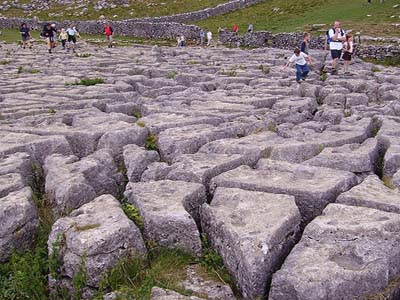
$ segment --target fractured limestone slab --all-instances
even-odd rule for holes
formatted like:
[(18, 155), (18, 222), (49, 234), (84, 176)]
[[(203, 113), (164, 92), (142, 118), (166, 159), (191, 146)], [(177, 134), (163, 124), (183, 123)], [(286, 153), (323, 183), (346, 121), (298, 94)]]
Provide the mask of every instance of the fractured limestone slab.
[(398, 189), (392, 189), (385, 186), (381, 180), (375, 175), (371, 175), (364, 179), (362, 183), (354, 187), (348, 191), (342, 194), (337, 198), (337, 202), (340, 203), (349, 205), (367, 207), (377, 209), (384, 211), (395, 213), (400, 213), (400, 193)]
[(256, 170), (246, 166), (242, 166), (213, 178), (210, 185), (211, 191), (213, 191), (218, 187), (227, 187), (281, 194), (285, 194), (294, 196), (304, 221), (308, 221), (320, 214), (326, 205), (331, 202), (334, 202), (339, 194), (349, 189), (358, 183), (355, 175), (349, 172), (317, 167), (313, 167), (266, 159), (259, 160)]
[(297, 207), (293, 196), (241, 190), (234, 188), (218, 188), (210, 205), (204, 203), (201, 210), (201, 218), (202, 228), (210, 240), (213, 246), (221, 255), (228, 270), (234, 278), (235, 282), (245, 299), (257, 299), (265, 297), (266, 287), (272, 275), (279, 267), (283, 260), (294, 244), (300, 231), (301, 216)]
[(161, 181), (156, 181), (132, 183), (128, 183), (125, 195), (130, 203), (134, 204), (139, 210), (144, 222), (143, 232), (145, 239), (152, 241), (161, 246), (172, 248), (179, 248), (195, 255), (201, 255), (201, 246), (200, 235), (196, 223), (199, 219), (199, 210), (201, 205), (206, 202), (206, 195), (204, 186), (200, 184), (180, 181), (163, 180)]
[(270, 300), (300, 299), (305, 300), (326, 299), (335, 300), (363, 298), (368, 295), (374, 294), (385, 289), (391, 279), (398, 277), (400, 272), (400, 255), (398, 250), (400, 246), (400, 215), (381, 211), (375, 209), (337, 204), (329, 204), (322, 214), (307, 226), (300, 241), (294, 248), (285, 261), (281, 269), (274, 274), (269, 295)]

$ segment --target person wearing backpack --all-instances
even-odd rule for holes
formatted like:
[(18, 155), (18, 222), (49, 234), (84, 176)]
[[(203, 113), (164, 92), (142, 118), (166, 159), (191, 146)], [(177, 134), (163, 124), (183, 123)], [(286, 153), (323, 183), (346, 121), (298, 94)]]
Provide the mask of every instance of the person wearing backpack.
[(109, 43), (108, 48), (112, 48), (113, 42), (113, 29), (108, 22), (107, 24), (106, 22), (106, 25), (104, 29), (104, 33), (106, 36)]
[(52, 41), (54, 37), (54, 32), (53, 28), (52, 28), (50, 23), (46, 23), (48, 24), (45, 24), (43, 30), (41, 34), (42, 37), (46, 39), (46, 41), (48, 48), (48, 52), (51, 53), (52, 45)]
[(20, 28), (21, 38), (22, 48), (25, 49), (27, 45), (31, 50), (32, 47), (30, 43), (31, 35), (30, 30), (26, 23), (25, 22), (21, 24)]
[(327, 33), (327, 45), (329, 45), (330, 53), (331, 51), (332, 63), (332, 70), (331, 74), (337, 74), (337, 68), (338, 62), (341, 56), (343, 47), (343, 43), (345, 40), (346, 32), (340, 27), (341, 25), (339, 21), (335, 21), (334, 23), (334, 27), (328, 30)]

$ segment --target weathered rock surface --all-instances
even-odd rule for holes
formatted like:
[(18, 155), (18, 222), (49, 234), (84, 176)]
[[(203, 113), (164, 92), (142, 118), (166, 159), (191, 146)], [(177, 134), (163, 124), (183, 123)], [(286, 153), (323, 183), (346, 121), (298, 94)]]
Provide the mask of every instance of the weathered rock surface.
[(184, 296), (176, 292), (169, 290), (156, 287), (153, 287), (151, 291), (151, 300), (200, 300), (205, 298), (200, 298), (193, 296)]
[(29, 249), (34, 240), (35, 234), (39, 224), (36, 208), (33, 201), (33, 197), (31, 189), (26, 187), (17, 191), (13, 191), (4, 197), (0, 197), (0, 262), (4, 262), (8, 260), (11, 255), (14, 251), (19, 251)]
[(258, 299), (265, 296), (266, 288), (271, 279), (272, 274), (278, 269), (284, 258), (293, 246), (300, 231), (301, 216), (292, 196), (225, 188), (218, 188), (210, 205), (204, 204), (201, 211), (202, 228), (209, 238), (213, 246), (221, 255), (228, 269), (245, 299)]
[(357, 206), (368, 207), (394, 213), (400, 213), (400, 193), (398, 189), (392, 189), (384, 185), (382, 181), (375, 175), (371, 175), (366, 178), (362, 183), (354, 187), (348, 191), (342, 194), (337, 198), (337, 202), (344, 204)]
[(130, 203), (134, 204), (139, 210), (144, 222), (143, 234), (145, 239), (154, 242), (158, 245), (173, 248), (179, 248), (195, 255), (201, 255), (201, 247), (200, 234), (195, 223), (199, 220), (199, 210), (201, 205), (206, 202), (205, 188), (201, 184), (179, 181), (163, 180), (161, 181), (152, 181), (144, 183), (128, 183), (125, 195)]
[(159, 161), (159, 154), (155, 151), (148, 151), (136, 145), (131, 144), (124, 147), (123, 154), (125, 166), (127, 170), (127, 177), (130, 182), (135, 182), (140, 181), (142, 175), (148, 166), (153, 163)]
[(279, 271), (274, 274), (269, 299), (273, 300), (302, 299), (333, 299), (353, 299), (377, 293), (385, 288), (391, 279), (398, 277), (400, 272), (399, 255), (400, 238), (399, 234), (400, 218), (399, 214), (394, 214), (373, 209), (336, 204), (330, 204), (324, 211), (323, 215), (319, 216), (306, 227), (301, 240), (292, 251)]
[(246, 166), (242, 166), (222, 174), (213, 179), (210, 186), (213, 192), (218, 187), (228, 187), (254, 191), (258, 191), (281, 194), (285, 194), (294, 196), (298, 207), (304, 221), (308, 221), (321, 213), (325, 206), (329, 203), (334, 202), (339, 194), (348, 190), (352, 187), (357, 184), (357, 179), (353, 173), (325, 168), (307, 166), (278, 161), (264, 159), (259, 161), (256, 170)]
[(62, 263), (61, 272), (61, 282), (52, 278), (50, 282), (51, 286), (61, 285), (65, 284), (67, 286), (70, 281), (77, 272), (82, 264), (86, 267), (87, 285), (90, 288), (98, 287), (99, 281), (103, 273), (115, 266), (118, 260), (131, 255), (145, 255), (147, 251), (139, 230), (133, 222), (126, 217), (118, 201), (110, 195), (103, 195), (73, 211), (70, 216), (62, 218), (54, 223), (48, 242), (49, 254), (57, 253)]

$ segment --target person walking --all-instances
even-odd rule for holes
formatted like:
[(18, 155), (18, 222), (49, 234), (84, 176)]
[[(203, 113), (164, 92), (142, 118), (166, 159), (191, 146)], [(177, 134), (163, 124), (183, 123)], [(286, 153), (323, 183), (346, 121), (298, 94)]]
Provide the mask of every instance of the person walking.
[(233, 32), (236, 33), (238, 33), (238, 29), (239, 31), (238, 26), (237, 24), (234, 24), (233, 28)]
[(64, 50), (66, 49), (66, 45), (68, 40), (68, 34), (64, 28), (62, 28), (60, 33), (59, 36), (59, 40), (61, 41), (62, 45), (62, 49)]
[(203, 46), (204, 44), (205, 37), (205, 33), (203, 29), (202, 28), (199, 34), (200, 38), (200, 46)]
[(300, 46), (300, 51), (308, 55), (309, 55), (309, 51), (310, 39), (311, 38), (309, 33), (308, 32), (304, 32), (306, 33), (303, 33), (303, 40)]
[(78, 36), (79, 38), (79, 34), (74, 25), (74, 24), (71, 23), (69, 28), (66, 31), (68, 35), (68, 46), (67, 50), (69, 51), (71, 47), (73, 51), (75, 54), (75, 49), (77, 38)]
[(207, 46), (210, 46), (211, 45), (212, 37), (212, 33), (213, 32), (209, 31), (207, 33)]
[(31, 35), (30, 30), (25, 22), (23, 23), (22, 23), (20, 27), (21, 39), (21, 45), (23, 49), (25, 49), (27, 45), (31, 50), (32, 47), (30, 43)]
[(104, 28), (104, 33), (106, 36), (108, 43), (109, 43), (108, 48), (112, 48), (113, 44), (113, 29), (108, 22), (107, 22)]
[(296, 48), (293, 55), (283, 67), (283, 69), (284, 69), (295, 62), (296, 72), (296, 82), (300, 84), (300, 80), (305, 80), (309, 72), (310, 71), (308, 67), (307, 62), (311, 65), (312, 63), (311, 59), (308, 55), (303, 52), (300, 51), (300, 49)]
[(52, 41), (54, 37), (54, 32), (53, 28), (52, 28), (50, 23), (46, 23), (41, 34), (42, 37), (45, 38), (47, 45), (49, 54), (50, 53), (52, 53)]
[(254, 28), (252, 23), (250, 23), (247, 30), (248, 33), (253, 33)]
[(328, 30), (327, 35), (327, 43), (329, 47), (331, 53), (332, 61), (332, 70), (331, 74), (337, 74), (337, 68), (338, 62), (341, 56), (343, 47), (343, 42), (345, 41), (345, 37), (346, 33), (345, 32), (341, 27), (341, 25), (339, 21), (335, 21), (334, 23), (334, 27)]
[(354, 51), (354, 49), (353, 38), (351, 34), (346, 34), (346, 39), (343, 45), (344, 51), (343, 56), (344, 64), (344, 68), (345, 74), (349, 74), (349, 66), (351, 62), (352, 55)]

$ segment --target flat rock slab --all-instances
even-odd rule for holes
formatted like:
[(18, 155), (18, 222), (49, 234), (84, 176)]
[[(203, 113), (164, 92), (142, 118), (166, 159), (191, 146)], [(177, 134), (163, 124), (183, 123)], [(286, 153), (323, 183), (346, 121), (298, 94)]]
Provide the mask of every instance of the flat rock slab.
[(125, 195), (130, 203), (134, 204), (139, 210), (144, 222), (143, 232), (145, 239), (152, 241), (161, 246), (172, 248), (179, 248), (195, 255), (201, 255), (201, 247), (200, 234), (197, 228), (196, 221), (199, 221), (199, 209), (202, 204), (206, 202), (206, 192), (204, 186), (200, 184), (180, 181), (163, 180), (161, 181), (156, 181), (133, 183), (128, 183)]
[(309, 165), (330, 168), (352, 172), (357, 173), (370, 173), (375, 171), (375, 166), (378, 156), (378, 151), (379, 151), (377, 139), (370, 138), (361, 144), (348, 144), (340, 147), (332, 148), (326, 148), (317, 156), (304, 162), (304, 164)]
[(7, 196), (0, 198), (0, 262), (4, 262), (8, 260), (14, 251), (18, 251), (28, 249), (33, 243), (36, 231), (39, 225), (36, 207), (34, 205), (32, 192), (30, 188), (26, 187), (23, 189), (9, 193)]
[(205, 298), (199, 298), (195, 296), (185, 296), (173, 291), (156, 287), (153, 287), (151, 291), (151, 300), (201, 300)]
[(228, 270), (235, 280), (236, 284), (243, 295), (245, 299), (257, 299), (265, 297), (266, 287), (271, 278), (293, 246), (300, 231), (301, 216), (297, 207), (293, 196), (241, 190), (233, 188), (218, 188), (210, 205), (204, 204), (201, 210), (201, 218), (202, 228), (209, 238), (213, 246), (221, 255)]
[(4, 197), (7, 195), (11, 192), (16, 191), (22, 189), (25, 185), (21, 175), (17, 173), (8, 173), (10, 174), (0, 175), (0, 197)]
[(337, 198), (337, 202), (340, 203), (349, 205), (367, 207), (377, 209), (384, 211), (395, 213), (400, 213), (400, 193), (399, 189), (392, 189), (384, 185), (382, 181), (375, 175), (371, 175), (364, 179), (362, 183), (354, 187), (348, 191), (342, 194)]
[(400, 276), (400, 256), (399, 252), (400, 242), (400, 215), (381, 211), (375, 209), (337, 204), (330, 204), (324, 211), (323, 215), (319, 216), (306, 227), (301, 240), (294, 248), (279, 271), (274, 274), (269, 299), (274, 300), (300, 299), (304, 300), (327, 299), (334, 300), (353, 299), (374, 294), (386, 288), (390, 280)]
[[(57, 248), (62, 262), (61, 272), (59, 275), (66, 281), (70, 281), (76, 273), (84, 258), (87, 274), (87, 286), (97, 288), (103, 272), (112, 268), (122, 258), (133, 255), (145, 255), (147, 251), (139, 229), (136, 226), (124, 213), (118, 201), (110, 195), (102, 195), (91, 202), (74, 211), (67, 217), (61, 218), (54, 223), (48, 242), (49, 254), (53, 253)], [(59, 282), (54, 282), (54, 284), (62, 284)]]
[(211, 192), (218, 187), (228, 187), (248, 190), (291, 195), (295, 197), (296, 203), (301, 213), (303, 221), (307, 222), (313, 218), (319, 215), (328, 203), (334, 202), (339, 194), (350, 189), (352, 187), (357, 184), (357, 177), (352, 173), (324, 168), (307, 166), (272, 160), (263, 159), (258, 162), (256, 170), (246, 166), (242, 166), (222, 174), (212, 179), (210, 186)]
[(237, 155), (233, 154), (229, 155), (225, 154), (206, 153), (197, 153), (195, 154), (187, 154), (179, 156), (173, 160), (171, 167), (172, 170), (167, 175), (166, 179), (187, 181), (200, 183), (207, 186), (212, 178), (222, 173), (236, 168), (241, 165), (247, 165), (252, 164), (245, 155)]

